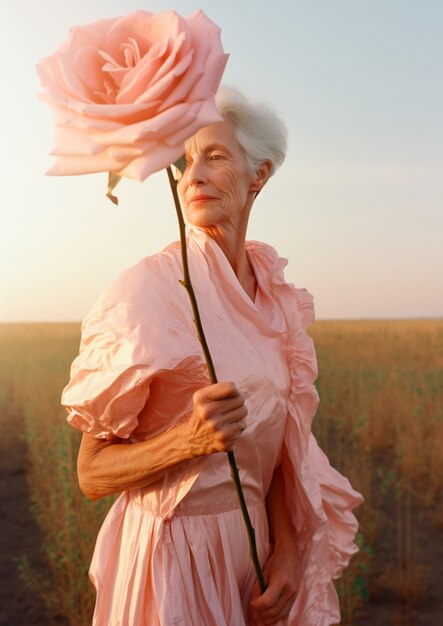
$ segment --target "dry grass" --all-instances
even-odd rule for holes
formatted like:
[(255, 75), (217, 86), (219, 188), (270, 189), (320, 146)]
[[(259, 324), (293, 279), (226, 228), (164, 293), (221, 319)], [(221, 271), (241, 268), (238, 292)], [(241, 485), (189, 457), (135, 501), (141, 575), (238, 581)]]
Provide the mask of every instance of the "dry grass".
[[(358, 512), (360, 527), (358, 539), (361, 549), (338, 584), (345, 622), (351, 624), (359, 606), (384, 589), (399, 601), (416, 606), (426, 599), (430, 571), (420, 549), (420, 520), (413, 511), (434, 509), (435, 529), (443, 527), (443, 509), (439, 498), (443, 485), (443, 325), (442, 321), (316, 321), (311, 332), (317, 346), (320, 371), (318, 386), (321, 398), (320, 408), (314, 423), (314, 431), (333, 464), (349, 478), (356, 489), (364, 494), (366, 503)], [(0, 409), (22, 421), (29, 451), (29, 477), (35, 514), (45, 538), (44, 553), (52, 573), (52, 579), (43, 583), (22, 563), (22, 569), (27, 579), (44, 598), (53, 612), (64, 615), (73, 626), (89, 624), (93, 602), (92, 589), (87, 580), (87, 570), (98, 528), (110, 502), (91, 504), (79, 493), (74, 467), (79, 441), (79, 434), (66, 426), (64, 412), (59, 405), (60, 392), (67, 381), (70, 363), (78, 351), (79, 324), (52, 324), (0, 325)]]
[(321, 402), (313, 427), (318, 439), (336, 467), (349, 477), (354, 487), (365, 495), (365, 505), (357, 512), (360, 523), (359, 540), (362, 550), (355, 558), (339, 584), (345, 622), (351, 623), (358, 607), (372, 597), (390, 594), (393, 600), (406, 603), (412, 609), (426, 600), (430, 573), (429, 567), (423, 560), (421, 537), (424, 519), (429, 511), (435, 511), (432, 517), (436, 530), (443, 517), (440, 499), (443, 485), (443, 320), (414, 321), (327, 321), (314, 323), (311, 333), (317, 345), (320, 374), (318, 382)]
[(43, 554), (52, 574), (51, 580), (44, 579), (31, 569), (24, 554), (19, 565), (25, 582), (43, 597), (52, 614), (65, 616), (73, 626), (85, 626), (89, 624), (94, 601), (93, 589), (88, 581), (87, 572), (98, 528), (109, 506), (109, 501), (93, 505), (83, 497), (78, 488), (75, 469), (76, 458), (80, 438), (79, 433), (66, 426), (65, 412), (60, 405), (61, 391), (67, 381), (70, 364), (78, 350), (80, 328), (78, 324), (40, 324), (26, 325), (0, 324), (0, 352), (2, 356), (0, 366), (1, 414), (6, 406), (16, 417), (18, 427), (23, 428), (28, 447), (28, 477), (32, 499), (32, 509), (44, 536)]

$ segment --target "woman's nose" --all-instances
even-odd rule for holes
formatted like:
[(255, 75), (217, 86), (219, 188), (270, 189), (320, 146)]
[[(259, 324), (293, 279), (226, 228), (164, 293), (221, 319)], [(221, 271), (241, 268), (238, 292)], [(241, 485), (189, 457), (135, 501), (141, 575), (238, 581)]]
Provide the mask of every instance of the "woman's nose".
[(201, 159), (195, 159), (188, 167), (188, 177), (189, 183), (195, 185), (207, 182), (207, 174), (205, 166)]

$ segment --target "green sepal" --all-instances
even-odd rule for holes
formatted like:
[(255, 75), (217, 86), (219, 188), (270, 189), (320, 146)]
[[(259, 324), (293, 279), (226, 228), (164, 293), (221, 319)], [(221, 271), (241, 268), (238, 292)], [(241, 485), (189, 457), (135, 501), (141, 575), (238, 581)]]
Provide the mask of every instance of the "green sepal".
[(109, 172), (108, 175), (107, 197), (115, 204), (118, 205), (118, 200), (117, 196), (113, 195), (113, 191), (121, 179), (122, 177), (119, 175), (113, 172)]
[(173, 163), (174, 168), (175, 167), (183, 174), (186, 168), (186, 160), (184, 155), (183, 155)]

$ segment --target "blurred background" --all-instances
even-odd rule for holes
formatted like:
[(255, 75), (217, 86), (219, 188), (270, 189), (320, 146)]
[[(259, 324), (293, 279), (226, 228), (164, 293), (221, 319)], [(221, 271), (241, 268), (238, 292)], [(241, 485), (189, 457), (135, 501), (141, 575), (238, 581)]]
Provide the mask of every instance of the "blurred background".
[[(172, 7), (185, 16), (200, 7), (220, 26), (225, 50), (230, 54), (223, 82), (241, 88), (250, 98), (270, 102), (288, 124), (290, 145), (286, 163), (256, 201), (248, 236), (273, 244), (289, 261), (287, 278), (314, 293), (318, 318), (366, 318), (433, 317), (443, 315), (442, 269), (443, 183), (442, 171), (443, 43), (442, 32), (443, 4), (438, 0), (415, 1), (316, 0), (292, 1), (176, 0)], [(70, 27), (144, 8), (154, 12), (171, 8), (169, 3), (156, 0), (80, 0), (68, 3), (48, 0), (2, 0), (0, 27), (4, 87), (1, 102), (1, 131), (0, 312), (0, 321), (81, 320), (97, 296), (120, 270), (179, 238), (165, 172), (160, 172), (141, 184), (125, 179), (119, 187), (120, 207), (113, 206), (105, 196), (106, 174), (56, 179), (43, 176), (50, 163), (53, 129), (51, 111), (37, 98), (40, 88), (34, 65), (61, 45)]]

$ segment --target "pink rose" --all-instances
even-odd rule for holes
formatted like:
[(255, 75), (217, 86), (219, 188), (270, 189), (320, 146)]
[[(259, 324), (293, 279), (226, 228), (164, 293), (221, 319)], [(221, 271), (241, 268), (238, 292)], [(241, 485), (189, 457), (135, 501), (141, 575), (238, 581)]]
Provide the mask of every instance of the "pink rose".
[(221, 44), (220, 29), (200, 10), (185, 19), (173, 11), (154, 14), (138, 10), (124, 17), (101, 20), (90, 25), (72, 28), (66, 43), (52, 55), (42, 60), (36, 68), (45, 91), (40, 97), (54, 109), (56, 128), (53, 154), (56, 158), (48, 173), (54, 175), (68, 175), (107, 171), (139, 180), (171, 164), (182, 155), (184, 141), (203, 126), (219, 121), (214, 99), (227, 59)]

